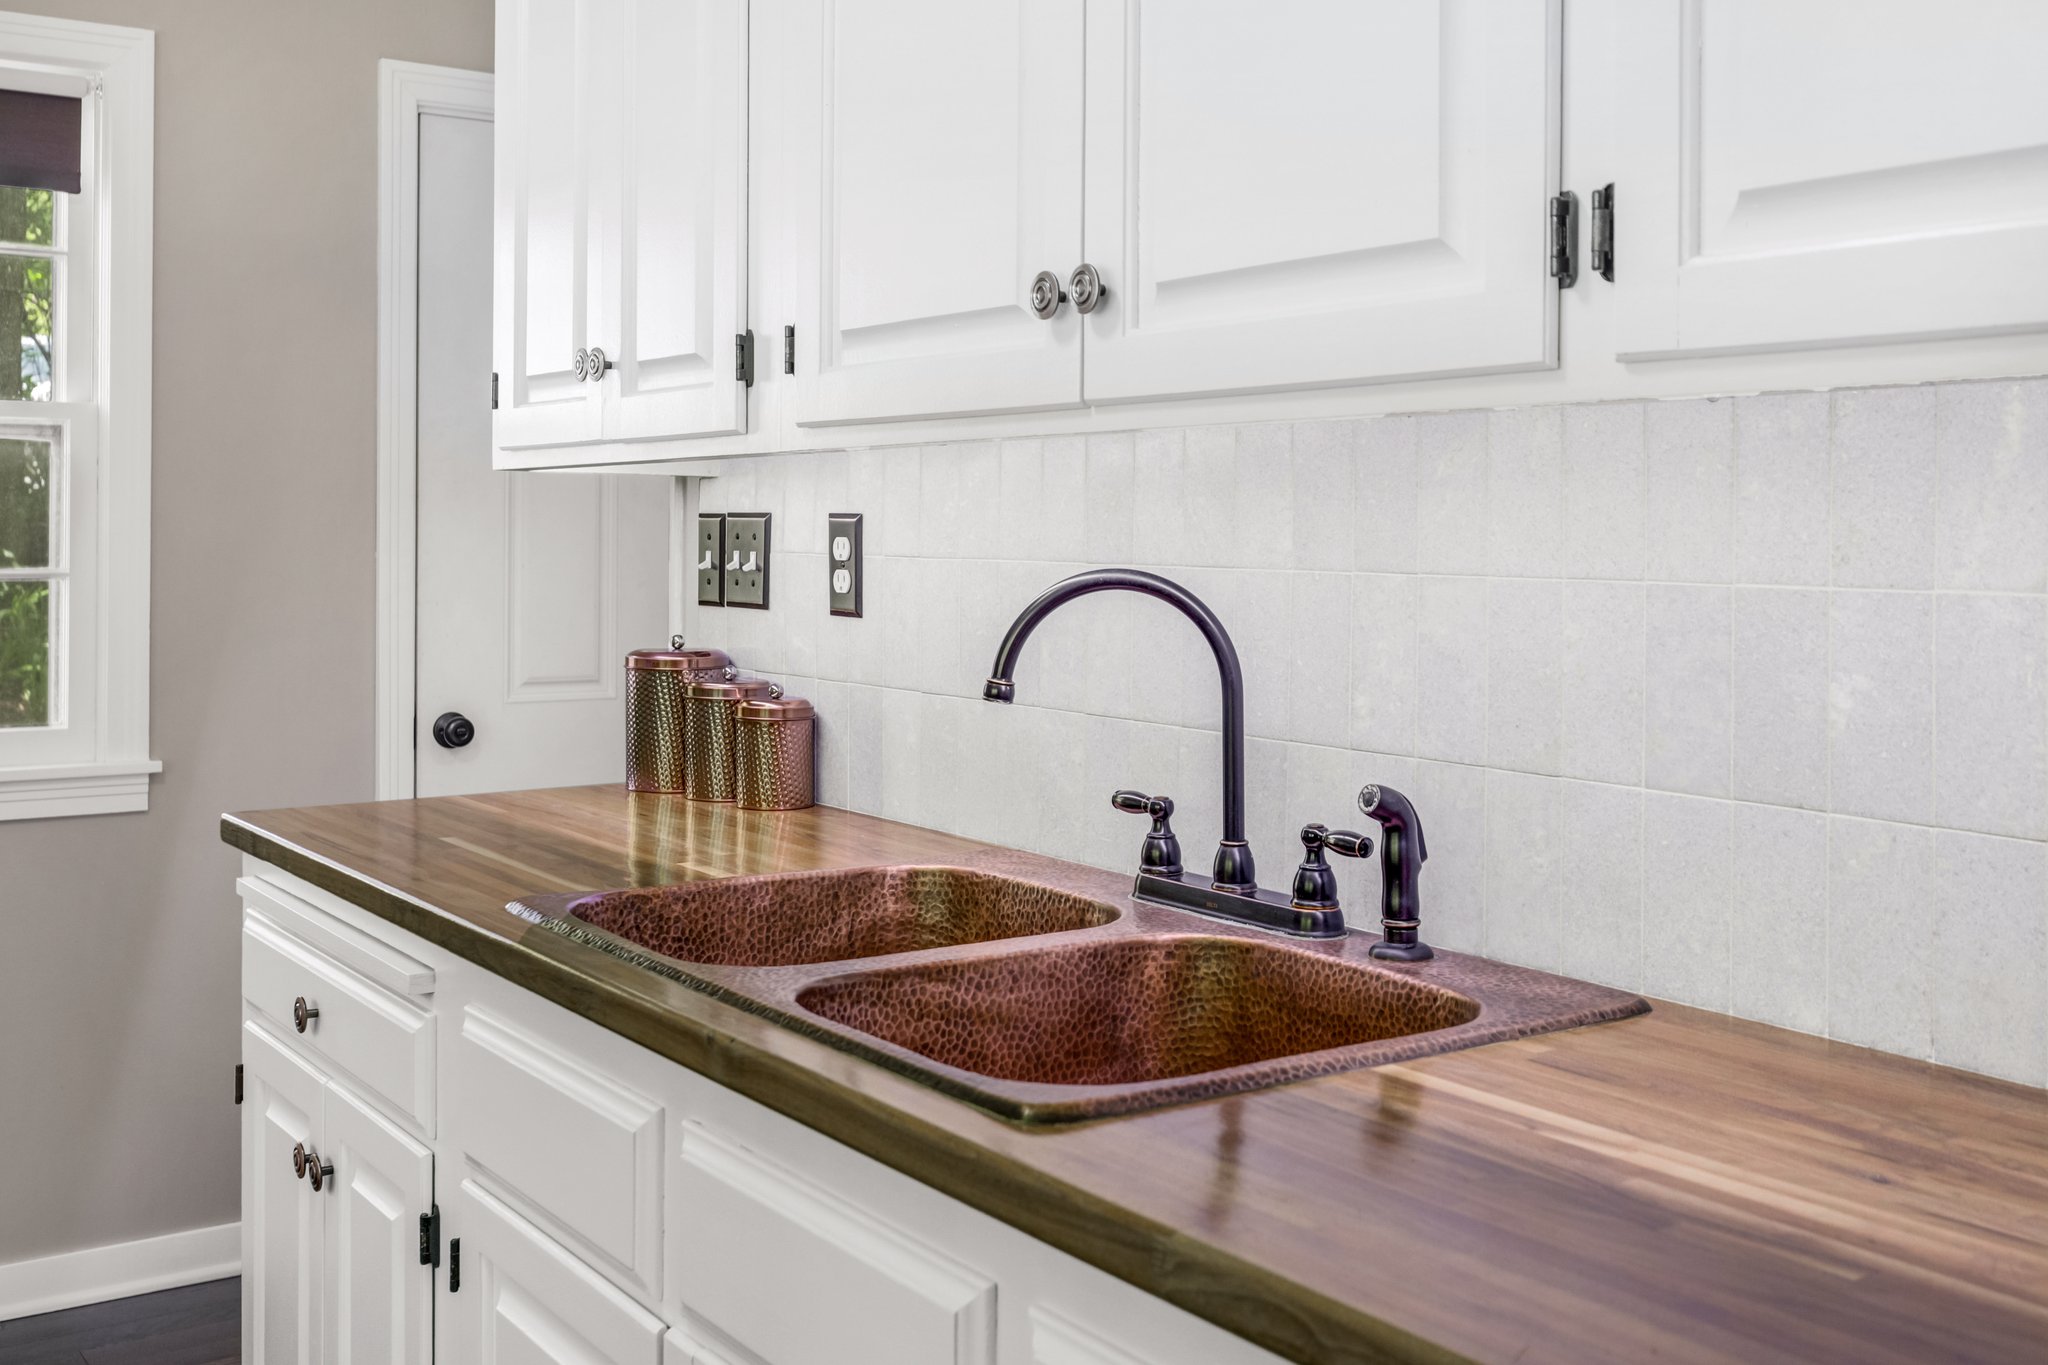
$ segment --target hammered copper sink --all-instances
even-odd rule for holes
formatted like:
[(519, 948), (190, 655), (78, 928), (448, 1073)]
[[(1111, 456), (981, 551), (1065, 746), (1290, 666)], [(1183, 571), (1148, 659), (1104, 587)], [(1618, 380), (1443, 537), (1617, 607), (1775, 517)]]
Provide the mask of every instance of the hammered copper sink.
[(694, 987), (1006, 1117), (1031, 1123), (1092, 1119), (1213, 1097), (1640, 1013), (1649, 1007), (1640, 997), (1568, 978), (1448, 952), (1422, 963), (1385, 963), (1367, 957), (1373, 935), (1304, 941), (1128, 899), (1129, 882), (1111, 874), (1016, 853), (984, 867), (892, 866), (753, 876), (593, 893), (525, 897), (508, 908), (548, 930)]

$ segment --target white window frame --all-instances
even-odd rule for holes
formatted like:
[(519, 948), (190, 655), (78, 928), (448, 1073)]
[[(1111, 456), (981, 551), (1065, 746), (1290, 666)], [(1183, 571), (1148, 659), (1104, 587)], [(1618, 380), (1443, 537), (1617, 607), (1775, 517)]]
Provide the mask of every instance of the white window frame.
[(144, 30), (0, 11), (0, 87), (83, 96), (83, 191), (65, 206), (66, 214), (61, 384), (50, 401), (0, 402), (0, 419), (62, 429), (60, 541), (64, 585), (52, 689), (61, 723), (45, 728), (0, 730), (0, 820), (147, 810), (150, 775), (162, 768), (149, 754), (150, 588), (154, 33)]

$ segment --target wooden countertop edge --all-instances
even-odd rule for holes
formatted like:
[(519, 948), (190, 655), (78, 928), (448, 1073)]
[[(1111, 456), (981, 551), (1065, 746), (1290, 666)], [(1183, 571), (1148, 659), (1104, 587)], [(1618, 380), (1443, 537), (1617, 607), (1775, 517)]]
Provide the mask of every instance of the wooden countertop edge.
[[(1436, 1364), (1470, 1359), (1263, 1267), (1143, 1216), (826, 1077), (801, 1062), (758, 1047), (718, 1024), (718, 1012), (744, 1013), (704, 994), (702, 1017), (690, 1017), (579, 973), (571, 966), (447, 913), (228, 814), (220, 819), (223, 842), (278, 867), (598, 1024), (1097, 1268), (1286, 1358), (1318, 1365)], [(838, 1064), (871, 1065), (818, 1043)]]

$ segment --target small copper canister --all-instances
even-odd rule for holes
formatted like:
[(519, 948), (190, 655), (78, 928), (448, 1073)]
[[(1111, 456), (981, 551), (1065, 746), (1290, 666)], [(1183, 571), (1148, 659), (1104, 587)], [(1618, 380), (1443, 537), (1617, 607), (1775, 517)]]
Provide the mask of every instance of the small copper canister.
[(735, 738), (736, 711), (743, 701), (780, 697), (781, 688), (762, 679), (742, 679), (692, 682), (684, 688), (684, 748), (683, 793), (692, 800), (731, 802), (736, 795)]
[(726, 652), (715, 649), (686, 649), (682, 636), (674, 636), (669, 649), (638, 649), (627, 654), (626, 743), (626, 783), (631, 791), (680, 792), (685, 788), (685, 690), (691, 682), (731, 679), (738, 674)]
[(814, 803), (815, 715), (812, 703), (797, 697), (746, 700), (737, 707), (735, 747), (737, 806), (749, 810), (789, 810), (809, 807)]

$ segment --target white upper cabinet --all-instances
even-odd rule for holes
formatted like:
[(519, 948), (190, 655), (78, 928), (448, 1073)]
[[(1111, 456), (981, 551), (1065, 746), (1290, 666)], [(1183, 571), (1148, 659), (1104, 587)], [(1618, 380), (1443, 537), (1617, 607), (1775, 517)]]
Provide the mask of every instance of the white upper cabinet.
[(616, 91), (592, 90), (585, 76), (594, 68), (601, 14), (618, 9), (618, 0), (500, 0), (497, 11), (497, 106), (495, 118), (494, 364), (498, 377), (494, 443), (506, 449), (596, 440), (602, 431), (601, 386), (585, 383), (575, 357), (594, 343), (599, 320), (591, 313), (602, 290), (593, 238), (600, 178), (598, 159), (590, 155), (600, 136), (598, 98)]
[(796, 307), (797, 389), (791, 408), (799, 425), (1076, 406), (1081, 400), (1081, 322), (1068, 303), (1043, 318), (1032, 307), (1033, 280), (1047, 270), (1063, 282), (1080, 259), (1083, 0), (809, 0), (783, 8), (801, 36), (790, 44), (784, 162), (769, 173), (791, 179), (777, 199), (813, 229), (800, 237), (788, 296)]
[(1109, 292), (1086, 320), (1085, 394), (1090, 402), (1298, 387), (1555, 365), (1557, 287), (1548, 275), (1548, 204), (1558, 182), (1560, 17), (1558, 0), (1279, 0), (1252, 6), (1229, 0), (1087, 0), (1086, 255)]
[(617, 300), (617, 315), (609, 320), (607, 354), (616, 361), (603, 424), (606, 439), (628, 441), (669, 436), (734, 433), (744, 430), (746, 393), (737, 371), (735, 337), (745, 329), (747, 193), (747, 8), (744, 0), (624, 0), (624, 46), (617, 80), (625, 116), (613, 132), (622, 159), (616, 232), (607, 238), (605, 297)]
[(503, 0), (498, 9), (494, 363), (500, 379), (493, 443), (501, 450), (735, 433), (745, 428), (746, 394), (735, 364), (735, 336), (745, 329), (747, 0)]
[(1616, 7), (1616, 290), (1620, 297), (1619, 352), (1630, 357), (1764, 350), (2012, 331), (2048, 325), (2048, 98), (2040, 55), (2048, 49), (2048, 7), (2037, 0), (1981, 0), (1935, 7), (1922, 0), (1872, 0), (1850, 7), (1757, 0), (1636, 0)]

